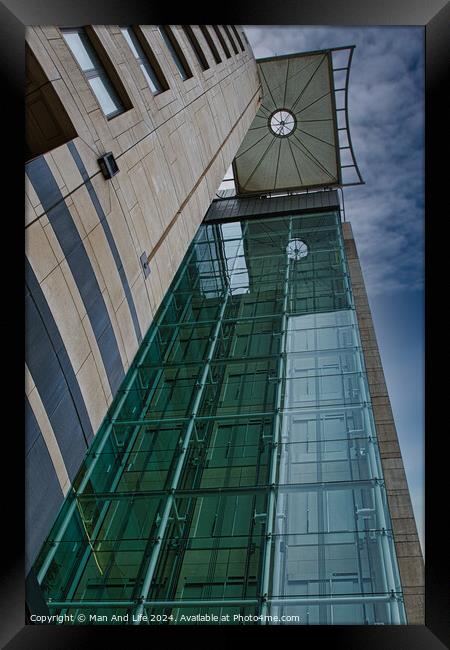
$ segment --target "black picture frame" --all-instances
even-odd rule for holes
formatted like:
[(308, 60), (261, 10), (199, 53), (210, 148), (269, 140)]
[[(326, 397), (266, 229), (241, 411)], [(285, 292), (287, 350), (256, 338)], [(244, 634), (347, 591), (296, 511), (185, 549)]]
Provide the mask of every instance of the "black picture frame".
[[(426, 357), (425, 361), (426, 439), (426, 624), (422, 626), (308, 626), (294, 627), (249, 626), (212, 629), (206, 626), (191, 628), (155, 628), (143, 639), (146, 627), (79, 626), (25, 625), (23, 427), (22, 370), (17, 351), (23, 349), (23, 336), (18, 322), (23, 315), (20, 287), (13, 286), (22, 282), (20, 267), (3, 257), (3, 350), (16, 349), (13, 365), (4, 361), (3, 370), (8, 380), (4, 395), (4, 417), (3, 468), (13, 471), (3, 494), (3, 518), (0, 593), (0, 643), (9, 650), (24, 648), (83, 648), (98, 644), (107, 645), (110, 636), (117, 644), (172, 643), (175, 635), (183, 634), (184, 643), (197, 643), (213, 630), (216, 640), (225, 641), (234, 637), (251, 642), (261, 633), (263, 642), (284, 643), (285, 634), (292, 634), (296, 644), (318, 646), (391, 650), (438, 649), (450, 646), (450, 602), (449, 575), (450, 553), (447, 531), (447, 456), (443, 451), (448, 429), (445, 416), (447, 381), (438, 372), (446, 351), (447, 321), (445, 317), (445, 294), (438, 262), (448, 257), (442, 232), (446, 220), (444, 206), (448, 209), (447, 166), (439, 160), (444, 152), (448, 106), (445, 76), (449, 60), (450, 6), (446, 0), (301, 0), (283, 3), (283, 10), (276, 12), (273, 2), (260, 0), (256, 3), (238, 3), (235, 10), (229, 4), (219, 17), (231, 24), (337, 25), (341, 26), (422, 25), (425, 29), (426, 55), (426, 141), (425, 170), (426, 192)], [(24, 247), (20, 216), (23, 204), (24, 188), (23, 180), (24, 30), (27, 25), (136, 24), (215, 22), (211, 13), (198, 11), (191, 4), (176, 15), (168, 17), (157, 3), (116, 0), (48, 0), (41, 2), (30, 0), (3, 0), (0, 10), (0, 42), (3, 82), (3, 137), (8, 132), (13, 135), (13, 146), (3, 147), (3, 189), (14, 207), (3, 210), (4, 224), (11, 231), (3, 237), (4, 251), (17, 247), (15, 260), (19, 259)], [(17, 408), (11, 405), (17, 394)], [(14, 348), (12, 342), (15, 337), (19, 338)]]

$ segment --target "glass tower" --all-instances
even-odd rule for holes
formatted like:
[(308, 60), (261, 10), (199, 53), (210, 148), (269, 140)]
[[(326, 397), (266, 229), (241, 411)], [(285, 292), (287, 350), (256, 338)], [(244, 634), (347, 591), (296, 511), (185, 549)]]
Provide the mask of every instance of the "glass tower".
[(116, 615), (118, 623), (181, 624), (185, 623), (258, 624), (398, 624), (406, 621), (380, 459), (338, 210), (331, 210), (202, 224), (100, 429), (34, 567), (52, 615), (86, 615), (86, 624)]

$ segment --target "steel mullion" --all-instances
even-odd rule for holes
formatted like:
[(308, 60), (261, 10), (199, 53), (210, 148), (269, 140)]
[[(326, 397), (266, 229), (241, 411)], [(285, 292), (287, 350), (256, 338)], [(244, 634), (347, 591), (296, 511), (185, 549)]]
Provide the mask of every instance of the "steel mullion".
[(202, 375), (198, 383), (198, 391), (195, 398), (190, 419), (185, 435), (170, 490), (157, 532), (155, 542), (148, 563), (135, 612), (139, 618), (142, 614), (144, 609), (144, 602), (147, 597), (150, 590), (152, 581), (158, 562), (163, 540), (167, 527), (172, 506), (175, 501), (175, 490), (177, 490), (186, 455), (189, 447), (190, 439), (194, 428), (195, 420), (202, 400), (206, 380), (217, 343), (221, 325), (231, 292), (231, 282), (229, 282), (224, 296), (223, 301), (211, 341), (209, 351)]
[[(131, 454), (141, 427), (139, 425), (135, 427), (130, 439), (125, 453), (122, 458), (111, 486), (111, 492), (114, 493), (118, 484), (119, 484), (124, 472), (126, 464)], [(85, 548), (86, 549), (80, 562), (68, 593), (68, 598), (71, 598), (77, 588), (80, 581), (89, 557), (91, 549), (91, 544)], [(106, 500), (102, 508), (92, 535), (90, 539), (90, 543), (94, 543), (102, 527), (111, 502)], [(162, 368), (160, 368), (153, 382), (153, 385), (149, 392), (141, 411), (141, 413), (145, 414), (156, 391), (162, 374)], [(165, 357), (167, 357), (171, 350), (176, 339), (177, 332), (175, 330), (165, 352)], [(186, 302), (183, 313), (187, 310), (190, 302)], [(139, 364), (136, 371), (145, 366)], [(142, 390), (148, 390), (148, 388), (143, 387)], [(140, 379), (139, 372), (136, 377)], [(93, 546), (91, 551), (94, 553)], [(75, 498), (80, 502), (79, 498)]]
[[(111, 492), (114, 493), (123, 475), (126, 465), (133, 450), (135, 444), (141, 427), (136, 425), (120, 465), (114, 478), (111, 488)], [(142, 408), (141, 413), (146, 413), (157, 389), (163, 372), (162, 366), (158, 371), (150, 390), (142, 386), (142, 390), (148, 391), (148, 395)], [(99, 517), (91, 539), (95, 542), (97, 537), (100, 532), (107, 514), (110, 502), (106, 501), (103, 507)], [(87, 547), (83, 558), (77, 570), (76, 576), (72, 583), (71, 592), (77, 588), (77, 584), (83, 572), (89, 556), (89, 547)], [(177, 333), (175, 330), (164, 354), (165, 359), (169, 355), (175, 342)], [(190, 303), (187, 301), (183, 309), (182, 317), (188, 308)], [(150, 454), (151, 450), (146, 450), (144, 453)], [(139, 368), (146, 367), (142, 364), (139, 364)], [(146, 471), (142, 468), (141, 475)], [(71, 596), (69, 591), (68, 597)]]
[[(304, 605), (332, 605), (347, 604), (384, 603), (398, 601), (399, 597), (395, 594), (362, 595), (358, 596), (352, 595), (320, 597), (302, 596), (288, 596), (284, 598), (270, 598), (266, 601), (268, 605)], [(258, 606), (258, 599), (252, 598), (243, 598), (241, 599), (202, 599), (180, 600), (153, 600), (145, 599), (142, 607), (168, 607), (172, 608), (213, 606), (220, 607)], [(135, 603), (131, 600), (122, 600), (99, 601), (94, 600), (90, 601), (48, 601), (50, 607), (87, 607), (130, 607)]]
[[(366, 487), (373, 487), (382, 479), (376, 478), (371, 479), (361, 479), (357, 481), (320, 481), (305, 483), (279, 484), (277, 486), (281, 493), (317, 490), (335, 490), (358, 489)], [(236, 494), (252, 494), (270, 489), (274, 486), (274, 482), (253, 486), (213, 487), (208, 487), (192, 489), (177, 489), (177, 495), (181, 497), (196, 494), (201, 494), (207, 496), (214, 495), (218, 493), (231, 495)], [(159, 490), (144, 490), (137, 492), (133, 491), (127, 492), (109, 492), (85, 495), (81, 495), (78, 499), (82, 502), (86, 502), (107, 499), (115, 500), (124, 499), (135, 499), (164, 496), (162, 495), (172, 495), (174, 488)]]
[[(287, 315), (289, 295), (290, 259), (286, 253), (286, 260), (284, 290), (280, 348), (281, 353), (278, 366), (278, 380), (276, 396), (274, 428), (272, 443), (272, 451), (270, 463), (270, 469), (268, 481), (269, 485), (269, 492), (266, 525), (266, 539), (263, 558), (260, 595), (263, 600), (261, 606), (262, 624), (267, 611), (267, 603), (270, 575), (271, 553), (273, 531), (275, 510), (275, 499), (276, 479), (278, 464), (278, 440), (280, 436), (281, 430), (282, 379), (284, 375), (284, 370), (287, 335)], [(289, 217), (288, 236), (288, 242), (291, 238), (292, 228), (292, 216)]]
[[(37, 575), (37, 581), (41, 585), (49, 568), (77, 506), (77, 501), (75, 497), (68, 508), (63, 520), (54, 538), (50, 549)], [(85, 473), (77, 491), (73, 490), (76, 496), (82, 493), (87, 485), (109, 437), (113, 428), (115, 418), (119, 413), (127, 397), (127, 393), (125, 390), (120, 398), (101, 440), (98, 447), (95, 451), (95, 455), (93, 461)], [(126, 386), (130, 386), (138, 374), (140, 364), (144, 359), (159, 330), (159, 326), (169, 309), (170, 301), (167, 301), (158, 319), (157, 324), (146, 343), (133, 370)], [(183, 271), (176, 281), (175, 288), (179, 285), (184, 275)], [(189, 261), (194, 253), (194, 248), (189, 257)]]

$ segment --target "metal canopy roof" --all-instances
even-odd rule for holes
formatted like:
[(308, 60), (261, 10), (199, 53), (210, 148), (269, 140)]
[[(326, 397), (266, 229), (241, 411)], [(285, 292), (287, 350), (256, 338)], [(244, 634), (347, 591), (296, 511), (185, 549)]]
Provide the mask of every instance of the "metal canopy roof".
[[(244, 195), (302, 190), (317, 187), (333, 187), (363, 183), (354, 158), (348, 126), (347, 98), (349, 72), (354, 46), (341, 48), (257, 60), (263, 92), (262, 103), (233, 161), (234, 176), (237, 194)], [(356, 182), (343, 181), (342, 172), (344, 167), (356, 173)], [(334, 65), (333, 52), (347, 53), (347, 63)], [(343, 73), (343, 88), (335, 88), (335, 76)], [(341, 159), (344, 149), (350, 164), (343, 165)]]

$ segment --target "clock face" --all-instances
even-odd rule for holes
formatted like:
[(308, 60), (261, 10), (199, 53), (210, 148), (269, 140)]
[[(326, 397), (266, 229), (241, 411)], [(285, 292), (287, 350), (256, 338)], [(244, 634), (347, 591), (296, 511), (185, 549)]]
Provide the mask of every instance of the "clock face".
[(289, 258), (297, 261), (307, 256), (308, 254), (308, 246), (302, 240), (296, 239), (292, 239), (288, 244), (286, 248), (286, 252)]

